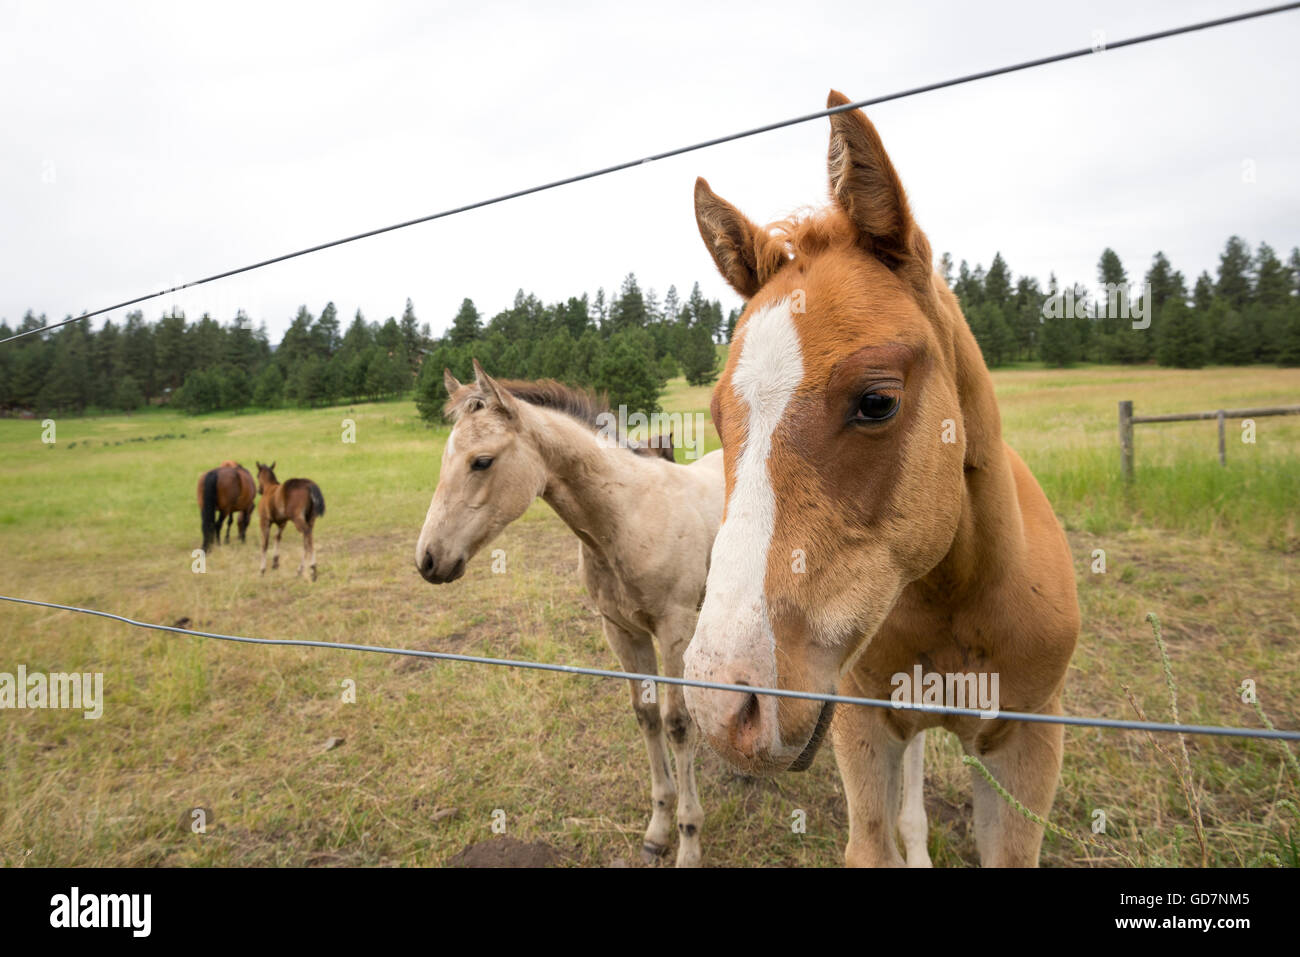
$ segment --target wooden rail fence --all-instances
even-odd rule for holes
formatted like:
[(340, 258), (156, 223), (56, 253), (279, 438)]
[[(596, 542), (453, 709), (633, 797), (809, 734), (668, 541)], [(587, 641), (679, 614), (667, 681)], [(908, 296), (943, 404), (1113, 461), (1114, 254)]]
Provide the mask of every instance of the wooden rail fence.
[(1134, 416), (1132, 400), (1119, 401), (1119, 431), (1122, 472), (1125, 481), (1132, 481), (1134, 473), (1134, 456), (1133, 425), (1138, 424), (1218, 419), (1218, 452), (1220, 465), (1226, 466), (1226, 450), (1225, 423), (1227, 419), (1252, 419), (1260, 417), (1277, 415), (1300, 414), (1300, 405), (1200, 412), (1144, 416)]

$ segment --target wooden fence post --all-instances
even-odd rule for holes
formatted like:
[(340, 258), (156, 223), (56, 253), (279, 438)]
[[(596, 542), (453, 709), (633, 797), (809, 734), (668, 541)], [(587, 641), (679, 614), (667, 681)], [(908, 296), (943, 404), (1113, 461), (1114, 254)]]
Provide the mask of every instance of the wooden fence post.
[(1133, 402), (1129, 400), (1119, 401), (1119, 435), (1121, 451), (1121, 461), (1122, 475), (1125, 482), (1132, 482), (1134, 473), (1133, 462), (1134, 455), (1133, 444)]
[(1225, 410), (1221, 409), (1217, 413), (1218, 437), (1218, 452), (1220, 465), (1226, 467), (1225, 423)]

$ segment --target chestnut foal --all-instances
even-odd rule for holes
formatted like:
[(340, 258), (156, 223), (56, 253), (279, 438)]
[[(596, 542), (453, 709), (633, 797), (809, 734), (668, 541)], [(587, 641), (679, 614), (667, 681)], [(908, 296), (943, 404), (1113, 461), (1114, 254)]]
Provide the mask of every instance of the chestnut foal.
[(258, 482), (261, 494), (259, 513), (262, 536), (261, 573), (265, 573), (267, 566), (266, 554), (271, 523), (277, 526), (275, 545), (271, 566), (278, 569), (280, 540), (286, 523), (291, 521), (303, 536), (303, 557), (296, 572), (301, 576), (305, 568), (309, 570), (311, 581), (316, 581), (317, 573), (313, 531), (316, 519), (325, 514), (325, 503), (319, 486), (311, 479), (293, 478), (280, 485), (274, 474), (275, 462), (268, 466), (257, 462)]
[[(885, 699), (918, 666), (928, 673), (1000, 679), (1000, 710), (1060, 714), (1063, 682), (1081, 624), (1068, 542), (1035, 478), (1003, 438), (992, 380), (956, 298), (933, 268), (931, 246), (912, 218), (902, 186), (873, 125), (857, 110), (832, 114), (828, 162), (831, 205), (816, 213), (760, 229), (698, 179), (695, 193), (697, 226), (722, 275), (748, 303), (713, 398), (713, 420), (724, 443), (727, 515), (714, 543), (705, 601), (685, 660), (688, 678)], [(1051, 808), (1062, 758), (1062, 726), (853, 706), (834, 712), (832, 734), (851, 819), (845, 860), (852, 865), (902, 865), (896, 827), (911, 865), (929, 864), (923, 786), (924, 728), (945, 727), (1025, 806), (1045, 817)], [(831, 719), (831, 708), (814, 701), (688, 688), (687, 703), (702, 733), (719, 753), (741, 769), (769, 773), (806, 767)], [(1042, 829), (1004, 803), (980, 775), (972, 773), (975, 835), (982, 864), (1028, 866), (1038, 862)], [(830, 108), (850, 102), (832, 91)]]

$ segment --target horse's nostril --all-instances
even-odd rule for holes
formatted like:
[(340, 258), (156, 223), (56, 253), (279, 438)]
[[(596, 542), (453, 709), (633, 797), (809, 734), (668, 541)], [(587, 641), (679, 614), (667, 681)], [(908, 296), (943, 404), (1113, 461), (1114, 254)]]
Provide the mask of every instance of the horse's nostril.
[(759, 703), (758, 696), (754, 694), (748, 694), (738, 713), (737, 724), (738, 730), (743, 732), (758, 724), (760, 719), (759, 712)]
[(422, 556), (419, 568), (421, 574), (427, 577), (433, 571), (434, 561), (430, 552), (426, 549)]

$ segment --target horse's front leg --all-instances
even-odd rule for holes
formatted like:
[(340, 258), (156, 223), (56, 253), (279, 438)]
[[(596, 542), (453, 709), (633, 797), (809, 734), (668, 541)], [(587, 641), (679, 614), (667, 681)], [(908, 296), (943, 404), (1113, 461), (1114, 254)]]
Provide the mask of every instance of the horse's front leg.
[(279, 555), (280, 543), (285, 527), (285, 522), (277, 522), (277, 528), (275, 542), (271, 565), (272, 569), (278, 569), (279, 565)]
[(918, 731), (907, 745), (903, 758), (903, 787), (902, 804), (898, 821), (898, 831), (903, 841), (906, 863), (909, 868), (933, 866), (928, 851), (928, 822), (924, 804), (924, 777), (925, 731)]
[(225, 514), (226, 533), (225, 538), (225, 544), (230, 545), (230, 536), (235, 520), (235, 515), (233, 511)]
[[(650, 764), (652, 795), (652, 816), (643, 841), (643, 857), (648, 864), (666, 852), (671, 841), (673, 825), (671, 805), (676, 798), (655, 685), (646, 686), (640, 681), (630, 681), (632, 705), (644, 737)], [(602, 622), (605, 638), (626, 671), (644, 674), (656, 674), (657, 670), (653, 641), (646, 635), (636, 635), (602, 616)]]
[[(850, 832), (845, 854), (846, 865), (857, 867), (906, 866), (897, 846), (896, 831), (902, 799), (904, 741), (887, 725), (884, 713), (877, 708), (842, 706), (835, 711), (831, 729), (835, 754), (844, 787), (849, 814)], [(840, 692), (853, 695), (862, 694), (856, 687)]]
[(268, 519), (265, 515), (260, 515), (261, 545), (261, 550), (260, 573), (264, 574), (267, 567), (267, 560), (266, 553), (268, 548), (270, 523)]
[[(1038, 723), (1008, 722), (1009, 729), (997, 729), (1000, 740), (986, 751), (982, 751), (979, 736), (972, 742), (963, 742), (963, 748), (978, 757), (997, 781), (1024, 805), (1045, 820), (1049, 814), (1058, 782), (1063, 753), (1063, 726)], [(1038, 867), (1043, 828), (1024, 817), (996, 793), (976, 768), (971, 768), (976, 843), (982, 867)], [(1062, 713), (1059, 693), (1042, 713), (1058, 715)]]
[[(677, 813), (678, 847), (676, 862), (677, 867), (695, 867), (700, 865), (702, 856), (701, 839), (704, 812), (699, 801), (694, 773), (694, 762), (698, 739), (698, 731), (686, 707), (683, 686), (670, 684), (663, 691), (662, 715), (675, 760), (678, 794)], [(660, 629), (659, 639), (665, 674), (671, 677), (680, 677), (684, 674), (683, 657), (694, 631), (697, 614), (693, 608), (669, 615)]]

